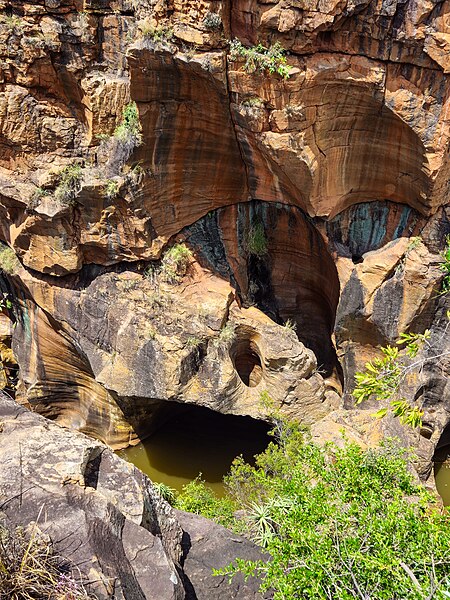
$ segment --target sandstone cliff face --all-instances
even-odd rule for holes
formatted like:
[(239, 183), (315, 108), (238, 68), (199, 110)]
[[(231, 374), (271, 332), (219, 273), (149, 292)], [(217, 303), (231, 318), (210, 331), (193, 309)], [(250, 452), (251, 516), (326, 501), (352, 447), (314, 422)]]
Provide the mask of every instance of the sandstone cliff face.
[[(14, 301), (13, 349), (21, 370), (17, 398), (53, 419), (120, 447), (149, 434), (164, 416), (164, 401), (197, 403), (222, 412), (265, 417), (258, 397), (266, 389), (283, 412), (314, 424), (336, 410), (348, 410), (354, 372), (384, 344), (393, 343), (402, 331), (432, 329), (433, 348), (448, 352), (445, 297), (437, 295), (442, 277), (439, 253), (449, 230), (449, 159), (448, 2), (346, 2), (135, 0), (3, 2), (0, 26), (2, 61), (0, 108), (0, 237), (13, 248), (23, 265), (4, 287)], [(439, 362), (408, 383), (408, 395), (423, 398), (426, 423), (432, 433), (424, 454), (428, 458), (450, 418), (446, 365)], [(228, 41), (234, 37), (247, 45), (280, 43), (289, 52), (290, 79), (245, 69), (243, 60), (231, 60)], [(182, 280), (170, 283), (142, 273), (175, 241), (184, 241), (195, 253)], [(143, 144), (114, 134), (130, 101), (137, 102)], [(78, 164), (73, 194), (62, 194), (62, 176)], [(236, 334), (225, 344), (220, 333), (229, 322)], [(296, 325), (296, 332), (282, 326), (288, 320)]]

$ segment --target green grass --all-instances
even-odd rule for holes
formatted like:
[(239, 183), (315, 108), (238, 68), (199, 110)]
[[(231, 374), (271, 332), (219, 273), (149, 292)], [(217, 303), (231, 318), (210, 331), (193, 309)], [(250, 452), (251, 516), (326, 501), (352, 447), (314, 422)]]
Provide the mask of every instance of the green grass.
[(441, 271), (444, 273), (443, 279), (441, 285), (441, 293), (444, 294), (450, 292), (450, 234), (446, 238), (446, 245), (441, 255), (442, 259), (440, 266)]

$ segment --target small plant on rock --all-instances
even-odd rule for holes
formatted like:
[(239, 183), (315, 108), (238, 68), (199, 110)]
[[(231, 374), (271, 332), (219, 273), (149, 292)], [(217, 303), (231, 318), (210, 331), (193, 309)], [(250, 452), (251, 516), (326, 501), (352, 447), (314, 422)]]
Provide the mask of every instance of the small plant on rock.
[(145, 19), (138, 23), (138, 28), (143, 38), (150, 40), (156, 43), (163, 43), (170, 42), (173, 38), (173, 31), (170, 27), (162, 25), (160, 26), (154, 26), (151, 22)]
[(218, 338), (215, 341), (215, 345), (220, 348), (225, 348), (229, 347), (236, 337), (235, 325), (229, 321), (221, 328)]
[(440, 268), (444, 275), (441, 285), (441, 294), (445, 294), (450, 292), (450, 234), (446, 238), (446, 245), (441, 255), (442, 257), (442, 263), (440, 264)]
[(250, 227), (247, 238), (247, 250), (249, 254), (257, 256), (262, 256), (267, 254), (267, 241), (264, 227), (262, 223), (258, 223)]
[(212, 12), (208, 12), (205, 16), (203, 20), (203, 24), (206, 29), (210, 31), (219, 31), (222, 27), (222, 20), (219, 14)]
[(105, 199), (111, 200), (115, 199), (118, 195), (120, 186), (119, 187), (119, 182), (115, 180), (109, 180), (102, 190), (102, 194)]
[(20, 263), (13, 249), (7, 245), (0, 242), (0, 269), (4, 272), (8, 274), (15, 274), (20, 266)]
[(114, 130), (114, 137), (123, 144), (132, 148), (140, 146), (142, 143), (142, 130), (139, 118), (139, 114), (137, 106), (135, 102), (131, 102), (125, 106), (123, 110), (123, 116), (121, 124)]
[(81, 185), (83, 178), (83, 173), (81, 165), (77, 163), (67, 166), (58, 173), (58, 184), (54, 193), (55, 199), (64, 204), (72, 204), (81, 190)]
[(287, 330), (293, 331), (295, 332), (297, 328), (297, 323), (291, 319), (289, 318), (285, 321), (284, 326)]
[(176, 501), (176, 490), (173, 488), (162, 482), (153, 483), (153, 485), (159, 495), (171, 505), (173, 506)]
[(284, 50), (279, 42), (277, 42), (268, 48), (260, 44), (250, 48), (245, 47), (239, 40), (235, 39), (230, 43), (230, 60), (235, 61), (244, 59), (244, 70), (249, 73), (260, 72), (268, 72), (271, 74), (277, 74), (287, 80), (290, 75), (290, 68), (287, 64)]
[(192, 251), (183, 243), (178, 243), (167, 250), (161, 262), (160, 272), (162, 280), (172, 283), (178, 283), (184, 276), (192, 259)]

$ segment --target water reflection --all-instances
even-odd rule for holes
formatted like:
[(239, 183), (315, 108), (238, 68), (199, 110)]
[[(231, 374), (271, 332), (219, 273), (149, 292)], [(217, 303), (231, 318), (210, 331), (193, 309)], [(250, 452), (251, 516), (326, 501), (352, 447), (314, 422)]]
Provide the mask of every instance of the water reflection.
[(154, 482), (162, 482), (178, 490), (202, 472), (202, 477), (214, 491), (221, 494), (223, 490), (222, 479), (229, 469), (234, 458), (241, 454), (250, 462), (254, 455), (263, 451), (272, 438), (266, 435), (271, 426), (247, 417), (224, 415), (199, 407), (192, 408), (172, 418), (147, 440), (137, 446), (119, 451), (119, 455), (134, 464), (149, 476)]

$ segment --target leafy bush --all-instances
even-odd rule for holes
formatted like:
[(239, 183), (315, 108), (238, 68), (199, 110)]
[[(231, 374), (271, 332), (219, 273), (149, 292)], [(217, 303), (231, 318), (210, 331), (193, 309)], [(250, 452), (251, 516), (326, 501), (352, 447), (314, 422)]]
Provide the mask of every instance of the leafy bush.
[(192, 259), (192, 251), (183, 243), (178, 243), (167, 250), (161, 262), (160, 272), (162, 280), (172, 283), (178, 283), (186, 273), (189, 265)]
[[(352, 394), (357, 405), (371, 398), (390, 403), (376, 412), (374, 416), (381, 418), (385, 416), (389, 410), (405, 424), (415, 427), (421, 426), (423, 413), (421, 407), (412, 405), (399, 395), (401, 386), (411, 368), (408, 358), (412, 359), (416, 357), (421, 347), (428, 343), (431, 331), (427, 330), (423, 333), (402, 333), (396, 345), (405, 345), (405, 354), (401, 355), (398, 347), (389, 346), (380, 348), (383, 356), (365, 364), (365, 371), (355, 373), (356, 386)], [(422, 365), (430, 359), (425, 358), (417, 364)], [(432, 358), (439, 359), (439, 355)]]
[(129, 147), (130, 151), (136, 147), (140, 146), (142, 142), (141, 124), (140, 124), (138, 108), (135, 102), (131, 102), (124, 107), (123, 112), (122, 123), (114, 130), (114, 137), (123, 144)]
[(71, 204), (74, 200), (81, 190), (81, 185), (83, 178), (83, 173), (81, 165), (77, 163), (67, 166), (58, 173), (58, 184), (54, 193), (55, 198), (60, 202), (64, 204)]
[(0, 242), (0, 269), (4, 272), (8, 274), (15, 274), (20, 266), (20, 263), (13, 249), (7, 245)]
[(247, 250), (251, 255), (260, 256), (267, 254), (267, 241), (263, 224), (262, 223), (258, 223), (250, 227), (247, 237)]
[(88, 594), (81, 583), (74, 576), (69, 564), (53, 554), (51, 545), (47, 538), (41, 534), (35, 526), (28, 540), (22, 529), (17, 528), (13, 533), (0, 525), (0, 598), (12, 600), (94, 600), (94, 596)]
[(235, 520), (233, 514), (236, 509), (236, 505), (231, 498), (217, 498), (214, 493), (205, 483), (201, 478), (201, 473), (196, 479), (183, 486), (181, 493), (177, 496), (176, 501), (174, 506), (180, 510), (202, 515), (212, 519), (226, 527), (234, 526)]
[[(415, 483), (408, 469), (407, 454), (392, 441), (386, 441), (377, 449), (365, 450), (346, 440), (342, 449), (332, 444), (320, 448), (296, 423), (277, 422), (278, 439), (256, 458), (255, 466), (247, 465), (241, 457), (234, 461), (230, 474), (225, 481), (229, 493), (220, 502), (197, 481), (188, 485), (188, 495), (180, 503), (180, 508), (203, 514), (238, 530), (245, 527), (246, 534), (261, 544), (269, 555), (269, 560), (253, 561), (237, 560), (226, 568), (216, 572), (221, 575), (242, 572), (247, 576), (257, 575), (262, 578), (261, 592), (269, 590), (275, 600), (298, 598), (349, 600), (353, 598), (371, 598), (375, 600), (445, 598), (450, 589), (450, 519), (447, 511), (441, 512), (432, 497), (423, 486)], [(241, 510), (238, 519), (231, 516), (238, 506)]]
[(275, 73), (288, 80), (290, 74), (290, 68), (287, 64), (284, 50), (279, 42), (277, 42), (268, 48), (260, 44), (250, 48), (246, 48), (239, 40), (235, 39), (230, 44), (230, 60), (235, 61), (245, 59), (244, 66), (245, 71), (252, 73), (257, 71), (262, 72), (268, 71), (271, 75)]
[(203, 20), (203, 24), (206, 29), (212, 31), (219, 31), (222, 27), (222, 20), (219, 14), (212, 12), (208, 12), (205, 16)]

